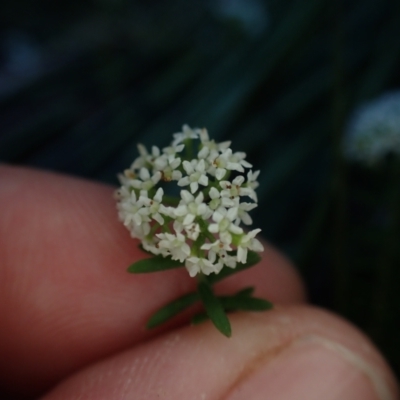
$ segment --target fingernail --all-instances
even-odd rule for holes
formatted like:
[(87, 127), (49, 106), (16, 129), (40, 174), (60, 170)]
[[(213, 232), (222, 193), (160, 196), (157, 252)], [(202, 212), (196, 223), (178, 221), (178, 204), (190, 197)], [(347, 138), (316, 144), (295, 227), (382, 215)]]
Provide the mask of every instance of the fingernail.
[(254, 371), (237, 384), (228, 395), (228, 400), (262, 400), (266, 399), (283, 400), (394, 400), (383, 379), (368, 365), (360, 357), (341, 345), (335, 343), (323, 338), (313, 336), (296, 340), (272, 359), (268, 359), (258, 366), (254, 365)]

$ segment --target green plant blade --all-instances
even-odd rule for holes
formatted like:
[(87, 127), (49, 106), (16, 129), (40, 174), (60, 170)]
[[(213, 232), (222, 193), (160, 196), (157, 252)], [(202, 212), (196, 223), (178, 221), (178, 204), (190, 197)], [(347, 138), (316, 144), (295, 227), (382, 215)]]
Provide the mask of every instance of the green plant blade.
[(229, 320), (220, 301), (214, 294), (211, 287), (207, 281), (201, 281), (198, 285), (198, 292), (205, 308), (207, 314), (217, 329), (223, 334), (228, 337), (232, 336), (231, 335), (231, 328)]
[(199, 296), (197, 292), (195, 292), (183, 296), (171, 302), (157, 311), (157, 312), (153, 314), (146, 324), (148, 329), (154, 328), (169, 320), (170, 319), (199, 300)]
[[(268, 310), (273, 308), (273, 304), (265, 299), (250, 297), (254, 289), (255, 288), (250, 287), (244, 289), (237, 293), (233, 296), (224, 296), (218, 297), (225, 311), (263, 311)], [(194, 326), (202, 323), (210, 319), (206, 312), (201, 312), (196, 314), (192, 317), (191, 322)]]
[(257, 263), (261, 260), (261, 256), (257, 253), (253, 251), (249, 251), (247, 257), (247, 262), (243, 264), (239, 263), (237, 264), (236, 268), (232, 269), (228, 267), (224, 267), (218, 274), (212, 274), (208, 276), (208, 281), (210, 284), (214, 284), (228, 277), (229, 276), (249, 268)]
[(220, 300), (225, 310), (230, 311), (236, 311), (240, 310), (245, 311), (263, 311), (268, 310), (273, 308), (273, 304), (270, 302), (264, 299), (254, 297), (236, 296), (228, 296), (224, 297), (220, 297)]
[(254, 287), (247, 287), (242, 289), (235, 294), (235, 297), (240, 296), (248, 297), (252, 295), (255, 289)]
[(176, 260), (172, 260), (171, 257), (155, 256), (154, 257), (143, 259), (130, 265), (127, 270), (130, 273), (146, 273), (157, 272), (177, 268), (183, 267), (184, 266), (180, 261)]
[(197, 325), (202, 323), (208, 320), (209, 320), (209, 318), (207, 314), (203, 312), (202, 313), (198, 313), (193, 316), (191, 320), (192, 325)]

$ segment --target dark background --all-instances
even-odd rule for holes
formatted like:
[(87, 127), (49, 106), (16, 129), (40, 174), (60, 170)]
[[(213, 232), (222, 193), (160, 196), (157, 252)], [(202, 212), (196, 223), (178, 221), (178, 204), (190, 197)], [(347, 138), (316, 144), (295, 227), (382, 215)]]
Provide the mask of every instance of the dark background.
[(343, 155), (343, 138), (349, 119), (358, 105), (400, 87), (400, 2), (387, 0), (328, 1), (324, 0), (208, 0), (178, 0), (145, 2), (120, 0), (48, 1), (15, 0), (0, 3), (0, 161), (33, 166), (117, 184), (116, 174), (126, 168), (137, 155), (136, 143), (166, 145), (183, 124), (208, 128), (211, 136), (218, 141), (230, 139), (234, 150), (245, 151), (256, 169), (260, 169), (259, 206), (253, 215), (264, 236), (294, 260), (307, 284), (312, 302), (340, 313), (366, 332), (382, 350), (396, 372), (400, 374), (400, 349), (398, 329), (400, 325), (400, 248), (400, 178), (397, 159), (391, 157), (369, 168), (347, 160)]

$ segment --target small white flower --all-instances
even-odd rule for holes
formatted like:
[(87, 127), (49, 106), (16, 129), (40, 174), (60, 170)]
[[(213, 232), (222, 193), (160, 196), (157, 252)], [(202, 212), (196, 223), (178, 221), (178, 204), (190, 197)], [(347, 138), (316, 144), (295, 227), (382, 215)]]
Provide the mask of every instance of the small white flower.
[(210, 190), (209, 195), (210, 199), (211, 199), (209, 203), (209, 208), (214, 211), (221, 206), (225, 207), (226, 208), (234, 207), (235, 206), (235, 202), (228, 197), (221, 197), (221, 192), (219, 191), (214, 187), (213, 186)]
[(181, 190), (181, 201), (178, 206), (175, 210), (175, 215), (182, 218), (182, 222), (183, 226), (192, 224), (195, 218), (199, 216), (206, 220), (211, 216), (212, 212), (203, 201), (204, 201), (204, 196), (202, 192), (199, 193), (196, 198), (189, 192), (185, 190)]
[(227, 148), (220, 153), (215, 159), (211, 161), (211, 164), (208, 170), (209, 173), (214, 176), (219, 180), (223, 179), (227, 172), (228, 171), (233, 171), (244, 172), (244, 168), (250, 168), (253, 166), (251, 164), (244, 160), (245, 156), (245, 153), (233, 153), (231, 148)]
[(147, 239), (146, 238), (149, 234), (151, 230), (150, 223), (146, 221), (142, 221), (140, 225), (133, 224), (130, 228), (130, 234), (132, 238), (136, 238), (142, 240), (142, 241)]
[(240, 172), (245, 172), (243, 167), (250, 168), (253, 166), (244, 159), (246, 154), (242, 152), (232, 153), (232, 149), (228, 148), (223, 152), (219, 158), (215, 161), (217, 165), (220, 164), (224, 165), (225, 168), (229, 170), (234, 170)]
[[(181, 220), (183, 218), (179, 218), (174, 220), (173, 225), (174, 232), (183, 234), (189, 239), (193, 241), (197, 240), (199, 235), (201, 231), (199, 224), (195, 223), (195, 222), (184, 226)], [(176, 218), (175, 213), (172, 218)]]
[(160, 180), (162, 176), (161, 172), (160, 171), (156, 171), (153, 175), (150, 175), (150, 173), (148, 169), (144, 167), (140, 169), (138, 179), (133, 179), (129, 181), (129, 184), (134, 188), (140, 190), (144, 190), (148, 191), (156, 185)]
[(162, 253), (158, 246), (151, 240), (149, 240), (145, 238), (145, 239), (142, 240), (142, 245), (145, 250), (155, 255), (157, 255), (162, 254)]
[(131, 229), (142, 224), (142, 222), (149, 222), (150, 220), (146, 211), (143, 211), (143, 202), (137, 199), (135, 191), (129, 191), (126, 187), (122, 187), (119, 191), (120, 202), (118, 204), (119, 218), (127, 228)]
[(222, 262), (220, 257), (217, 257), (217, 255), (215, 253), (211, 252), (208, 253), (208, 257), (209, 263), (210, 261), (213, 266), (213, 272), (217, 274), (220, 272), (224, 265), (224, 263)]
[(200, 130), (199, 135), (200, 140), (203, 145), (207, 145), (210, 141), (209, 135), (207, 129), (204, 128)]
[(263, 246), (260, 241), (254, 237), (262, 230), (260, 229), (256, 229), (249, 232), (241, 237), (237, 246), (237, 258), (238, 262), (242, 263), (246, 263), (248, 250), (252, 250), (258, 252), (260, 252), (264, 250)]
[(176, 145), (173, 145), (163, 148), (163, 153), (168, 156), (174, 156), (175, 159), (176, 155), (176, 154), (182, 152), (185, 146), (184, 144), (180, 144)]
[[(122, 186), (127, 188), (131, 186), (130, 185), (129, 182), (137, 177), (135, 173), (130, 169), (125, 169), (122, 175), (121, 173), (117, 175), (119, 181)], [(117, 195), (117, 199), (118, 201), (118, 197)], [(118, 190), (116, 193), (117, 194)]]
[(197, 273), (202, 273), (206, 275), (208, 275), (211, 273), (215, 273), (219, 272), (218, 270), (219, 266), (214, 265), (211, 261), (205, 258), (201, 258), (193, 256), (186, 259), (185, 266), (188, 271), (190, 276), (192, 277), (196, 276)]
[(194, 241), (197, 240), (201, 231), (199, 224), (195, 223), (191, 223), (193, 224), (186, 225), (184, 228), (186, 234), (189, 239)]
[(211, 165), (219, 155), (221, 153), (228, 149), (231, 143), (230, 141), (226, 141), (221, 143), (217, 143), (213, 140), (210, 140), (208, 133), (206, 129), (202, 129), (199, 134), (201, 142), (201, 148), (198, 154), (198, 158), (207, 160)]
[(218, 152), (223, 152), (229, 148), (231, 144), (231, 141), (228, 141), (217, 143), (213, 140), (210, 140), (209, 137), (208, 133), (206, 129), (202, 129), (200, 133), (199, 134), (200, 138), (203, 148), (205, 147), (208, 148), (210, 154), (215, 151), (215, 152), (220, 153)]
[(210, 224), (208, 228), (209, 232), (216, 233), (220, 234), (220, 238), (226, 242), (224, 243), (230, 243), (229, 237), (222, 235), (224, 233), (228, 233), (239, 234), (243, 233), (243, 229), (235, 225), (233, 221), (237, 218), (238, 209), (235, 207), (228, 209), (220, 207), (213, 213), (212, 218), (214, 223)]
[(198, 190), (200, 184), (204, 186), (208, 186), (208, 179), (207, 175), (205, 171), (205, 164), (204, 160), (197, 161), (199, 160), (194, 159), (190, 162), (185, 160), (183, 163), (183, 167), (188, 175), (182, 178), (178, 181), (178, 186), (185, 186), (190, 185), (191, 192), (194, 193)]
[(203, 159), (208, 161), (208, 163), (211, 163), (218, 157), (219, 153), (216, 149), (212, 148), (207, 145), (204, 145), (200, 151), (198, 153), (198, 159)]
[(221, 262), (226, 266), (233, 269), (236, 268), (237, 262), (237, 256), (231, 255), (230, 255), (225, 251), (221, 251), (219, 255), (220, 259)]
[(162, 198), (164, 193), (162, 188), (159, 188), (155, 195), (152, 199), (148, 197), (148, 193), (146, 191), (142, 191), (140, 198), (139, 196), (139, 201), (143, 206), (147, 213), (156, 221), (161, 225), (165, 224), (164, 223), (164, 219), (160, 213), (165, 214), (163, 215), (168, 215), (168, 209), (162, 203)]
[(215, 240), (214, 242), (210, 242), (206, 243), (201, 246), (201, 249), (211, 251), (217, 254), (223, 250), (230, 251), (233, 249), (230, 247), (231, 246), (224, 243), (219, 240)]
[(188, 139), (198, 139), (199, 137), (199, 129), (192, 130), (189, 126), (185, 124), (182, 128), (182, 132), (180, 132), (173, 134), (174, 139), (171, 146), (175, 146)]
[(248, 171), (247, 177), (246, 186), (254, 190), (259, 186), (257, 179), (260, 173), (260, 170), (254, 171), (254, 173), (252, 170)]
[[(241, 167), (250, 168), (252, 168), (252, 164), (251, 164), (245, 160), (246, 156), (246, 153), (242, 152), (234, 152), (230, 158), (230, 162), (240, 164)], [(239, 171), (242, 172), (244, 171)]]
[(177, 169), (181, 163), (181, 159), (172, 154), (168, 155), (167, 154), (163, 154), (154, 161), (154, 168), (162, 173), (162, 180), (167, 181), (178, 180), (182, 178), (182, 173)]
[(140, 144), (138, 144), (138, 148), (140, 156), (132, 163), (131, 167), (132, 171), (139, 170), (144, 167), (149, 167), (151, 168), (153, 164), (155, 159), (160, 155), (160, 151), (158, 147), (156, 146), (152, 146), (152, 148), (151, 153), (149, 153), (144, 145)]
[(177, 233), (176, 235), (168, 233), (161, 233), (156, 235), (160, 240), (158, 243), (158, 247), (163, 254), (170, 254), (173, 260), (179, 260), (180, 262), (184, 262), (186, 258), (190, 256), (190, 247), (186, 242), (186, 238), (182, 233)]
[(242, 176), (237, 176), (232, 182), (228, 181), (220, 181), (220, 185), (223, 190), (221, 192), (221, 197), (225, 197), (229, 198), (233, 200), (239, 196), (248, 196), (255, 201), (257, 200), (254, 190), (249, 187), (241, 186), (244, 182), (245, 178)]
[[(245, 178), (245, 169), (252, 167), (245, 159), (245, 153), (233, 153), (230, 147), (230, 142), (217, 143), (209, 138), (207, 129), (192, 129), (185, 125), (180, 132), (174, 135), (174, 139), (170, 146), (161, 150), (154, 145), (149, 152), (143, 144), (138, 146), (140, 155), (129, 168), (118, 176), (122, 187), (115, 193), (119, 218), (129, 230), (132, 236), (141, 240), (144, 249), (152, 253), (177, 260), (185, 265), (190, 275), (217, 273), (224, 267), (235, 268), (238, 262), (246, 263), (248, 251), (262, 251), (262, 245), (255, 237), (260, 230), (254, 230), (246, 234), (238, 224), (243, 223), (249, 225), (252, 221), (248, 212), (257, 206), (257, 198), (254, 190), (258, 185), (257, 179), (259, 172), (248, 171)], [(167, 193), (170, 184), (180, 187), (189, 186), (188, 190), (181, 190), (179, 199), (164, 196), (164, 187)], [(242, 198), (248, 196), (254, 203), (243, 202)], [(233, 180), (228, 180), (232, 171), (236, 172)], [(197, 154), (197, 158), (187, 159), (191, 154)], [(168, 206), (163, 204), (163, 200), (168, 201)]]
[(203, 250), (207, 250), (208, 252), (208, 259), (214, 264), (217, 258), (222, 264), (224, 264), (223, 262), (224, 258), (228, 255), (226, 251), (232, 251), (232, 249), (230, 245), (225, 243), (220, 240), (216, 240), (215, 242), (210, 243), (206, 243), (201, 246), (202, 251)]
[(238, 217), (235, 221), (235, 224), (239, 225), (241, 221), (242, 222), (246, 225), (251, 225), (253, 222), (251, 216), (247, 213), (258, 206), (257, 205), (256, 203), (251, 203), (243, 202), (237, 204), (238, 210)]

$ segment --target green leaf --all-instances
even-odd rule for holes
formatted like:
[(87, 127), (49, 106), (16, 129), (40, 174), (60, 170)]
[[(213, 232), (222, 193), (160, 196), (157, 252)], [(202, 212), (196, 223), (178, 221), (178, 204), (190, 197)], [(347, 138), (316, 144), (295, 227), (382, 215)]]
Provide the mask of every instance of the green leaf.
[(232, 336), (231, 335), (231, 328), (229, 320), (220, 301), (214, 294), (210, 285), (207, 281), (204, 280), (199, 282), (198, 287), (198, 292), (205, 308), (207, 314), (217, 329), (223, 334), (228, 337)]
[(225, 296), (219, 298), (225, 310), (230, 311), (235, 311), (239, 310), (248, 311), (262, 311), (267, 310), (273, 308), (273, 304), (270, 302), (264, 299), (254, 297), (236, 296)]
[(198, 300), (199, 300), (199, 296), (197, 292), (195, 292), (183, 296), (171, 302), (154, 313), (147, 323), (147, 328), (149, 329), (154, 328), (169, 320), (180, 312), (187, 308), (193, 304)]
[(210, 284), (214, 284), (228, 277), (229, 276), (249, 268), (257, 263), (261, 260), (261, 256), (257, 253), (253, 251), (248, 251), (247, 262), (243, 264), (239, 263), (237, 265), (234, 269), (228, 267), (224, 267), (218, 274), (212, 274), (208, 276), (208, 280)]
[(191, 320), (191, 322), (193, 325), (197, 325), (202, 323), (210, 319), (209, 318), (207, 314), (208, 313), (201, 312), (203, 313), (198, 313), (193, 316)]
[(246, 287), (235, 294), (235, 298), (237, 296), (241, 296), (248, 297), (252, 295), (255, 289), (254, 287)]
[(172, 260), (171, 257), (155, 256), (154, 257), (143, 259), (139, 261), (134, 263), (128, 267), (127, 271), (131, 273), (146, 273), (155, 272), (177, 268), (183, 267), (184, 266), (180, 261), (176, 260)]

